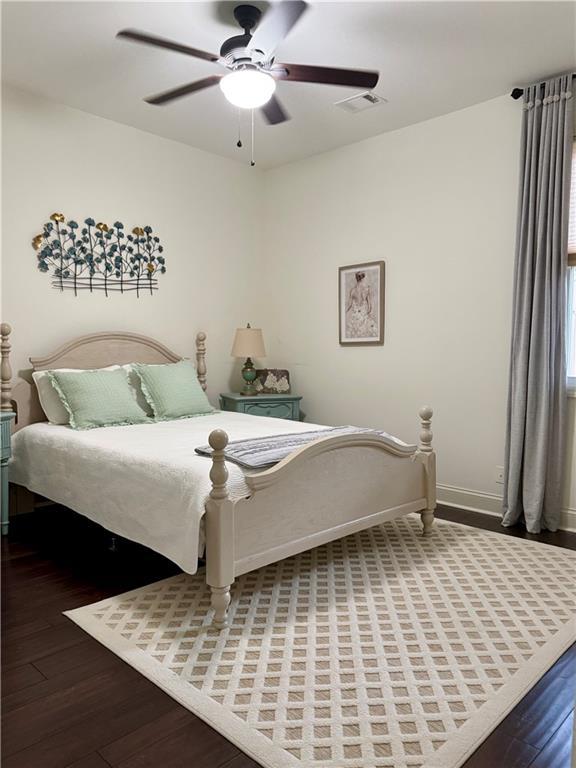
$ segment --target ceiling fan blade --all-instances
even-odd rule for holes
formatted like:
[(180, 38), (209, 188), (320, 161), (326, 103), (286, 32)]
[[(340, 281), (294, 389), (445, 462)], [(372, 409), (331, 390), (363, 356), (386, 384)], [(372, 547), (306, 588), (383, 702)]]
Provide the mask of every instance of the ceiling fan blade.
[(155, 105), (162, 105), (195, 92), (215, 85), (219, 83), (222, 77), (221, 75), (213, 75), (194, 82), (144, 99), (147, 103)]
[(198, 49), (159, 37), (129, 29), (125, 29), (117, 33), (116, 37), (123, 38), (135, 42), (162, 48), (182, 53), (190, 56), (214, 62), (218, 61), (218, 56)]
[(302, 15), (307, 9), (307, 3), (302, 0), (280, 0), (282, 1), (272, 6), (265, 15), (253, 35), (248, 47), (249, 50), (259, 50), (263, 52), (267, 59), (271, 58), (276, 48), (286, 37)]
[(375, 87), (379, 78), (379, 73), (372, 71), (323, 67), (317, 66), (276, 63), (269, 71), (277, 79), (283, 80), (345, 86), (366, 89), (371, 89)]
[(272, 96), (268, 102), (260, 108), (266, 121), (271, 125), (275, 125), (289, 120), (290, 118), (280, 102), (275, 96)]

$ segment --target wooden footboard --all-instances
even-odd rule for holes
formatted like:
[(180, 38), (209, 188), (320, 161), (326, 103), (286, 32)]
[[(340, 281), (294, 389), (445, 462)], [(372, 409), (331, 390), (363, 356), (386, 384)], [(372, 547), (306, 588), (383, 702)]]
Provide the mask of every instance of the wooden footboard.
[(225, 626), (231, 584), (238, 575), (410, 512), (421, 512), (425, 536), (431, 532), (436, 501), (435, 455), (431, 445), (431, 408), (420, 410), (421, 424), (419, 448), (406, 449), (376, 435), (361, 433), (320, 439), (296, 451), (271, 469), (246, 477), (251, 493), (247, 498), (233, 501), (229, 498), (226, 487), (227, 472), (223, 456), (229, 438), (221, 429), (211, 433), (209, 441), (213, 451), (211, 477), (213, 488), (207, 505), (206, 526), (207, 582), (212, 590), (212, 603), (215, 610), (214, 625)]

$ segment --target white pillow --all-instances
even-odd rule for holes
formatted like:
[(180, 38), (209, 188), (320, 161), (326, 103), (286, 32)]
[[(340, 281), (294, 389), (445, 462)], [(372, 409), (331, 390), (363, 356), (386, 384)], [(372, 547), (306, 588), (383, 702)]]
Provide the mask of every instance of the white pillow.
[[(69, 425), (69, 414), (62, 403), (59, 395), (53, 385), (49, 375), (47, 375), (52, 371), (44, 370), (31, 373), (36, 386), (41, 406), (49, 422), (58, 425)], [(66, 372), (77, 373), (82, 372), (82, 369), (54, 369)], [(108, 367), (102, 370), (112, 370), (120, 368), (118, 365)]]
[[(34, 372), (32, 376), (36, 385), (41, 406), (49, 422), (58, 425), (69, 425), (69, 415), (61, 401), (59, 394), (54, 387), (51, 379), (48, 375), (51, 371), (46, 370)], [(148, 416), (152, 416), (152, 411), (142, 391), (140, 379), (133, 371), (131, 364), (121, 366), (114, 365), (99, 370), (113, 370), (121, 368), (127, 372), (129, 384), (135, 400)], [(79, 373), (84, 369), (54, 369), (59, 371)]]

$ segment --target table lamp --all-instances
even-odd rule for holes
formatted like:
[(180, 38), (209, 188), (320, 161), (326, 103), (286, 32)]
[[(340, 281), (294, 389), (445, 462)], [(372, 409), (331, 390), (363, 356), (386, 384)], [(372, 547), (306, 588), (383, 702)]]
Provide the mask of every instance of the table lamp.
[(266, 355), (262, 333), (262, 329), (252, 328), (249, 323), (246, 328), (240, 328), (236, 330), (231, 356), (238, 358), (246, 358), (242, 371), (242, 376), (245, 383), (243, 388), (240, 394), (248, 396), (257, 394), (253, 383), (256, 378), (256, 371), (251, 358), (256, 357), (260, 358)]

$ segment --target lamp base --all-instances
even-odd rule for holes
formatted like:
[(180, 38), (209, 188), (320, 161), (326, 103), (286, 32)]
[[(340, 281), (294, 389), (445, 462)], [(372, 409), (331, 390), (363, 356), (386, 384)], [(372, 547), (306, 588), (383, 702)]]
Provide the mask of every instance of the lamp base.
[(255, 380), (257, 375), (251, 358), (247, 358), (242, 369), (242, 376), (245, 383), (243, 388), (240, 393), (242, 396), (253, 396), (257, 394), (256, 390), (253, 383)]

